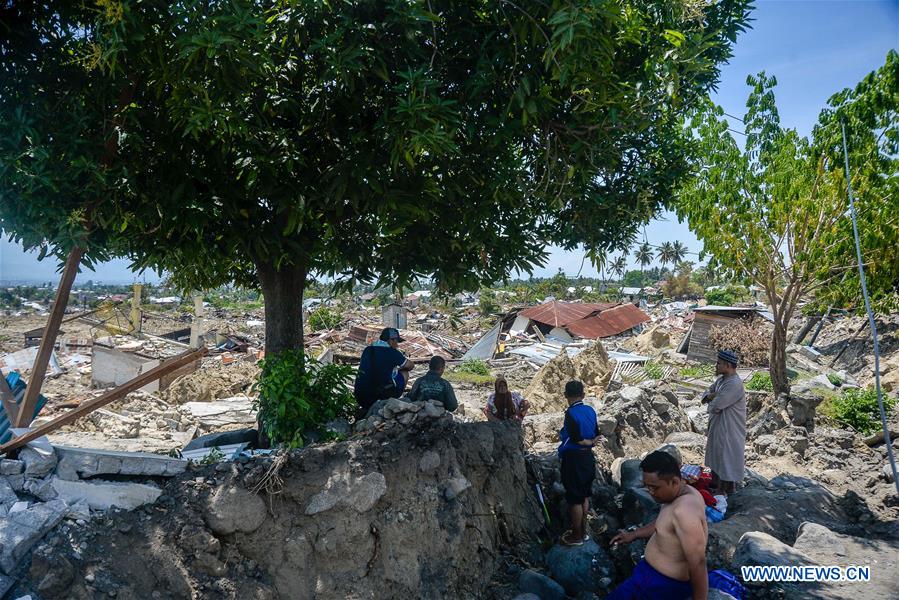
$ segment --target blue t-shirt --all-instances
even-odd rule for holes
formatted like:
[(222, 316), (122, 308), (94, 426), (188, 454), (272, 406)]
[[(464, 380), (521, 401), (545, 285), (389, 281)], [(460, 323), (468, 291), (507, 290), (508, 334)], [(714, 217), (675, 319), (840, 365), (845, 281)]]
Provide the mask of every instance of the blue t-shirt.
[(361, 356), (357, 375), (354, 385), (354, 394), (360, 405), (366, 408), (372, 404), (381, 397), (380, 392), (383, 388), (397, 382), (394, 378), (394, 370), (406, 362), (405, 356), (399, 351), (386, 345), (382, 346), (367, 346)]
[(565, 413), (563, 426), (559, 433), (561, 441), (558, 451), (559, 456), (568, 451), (589, 448), (576, 443), (585, 439), (595, 439), (598, 435), (597, 417), (593, 408), (580, 401), (568, 407)]

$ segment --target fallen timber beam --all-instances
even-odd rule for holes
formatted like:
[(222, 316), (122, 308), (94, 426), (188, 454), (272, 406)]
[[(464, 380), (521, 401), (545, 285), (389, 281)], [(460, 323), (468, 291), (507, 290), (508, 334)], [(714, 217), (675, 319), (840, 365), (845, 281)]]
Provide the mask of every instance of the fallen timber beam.
[(83, 403), (79, 407), (59, 416), (21, 436), (14, 438), (0, 447), (0, 454), (5, 454), (57, 429), (72, 423), (82, 417), (130, 393), (159, 378), (201, 358), (207, 353), (206, 347), (194, 351), (183, 353), (170, 361), (159, 365), (140, 375), (120, 386), (115, 388), (92, 400)]
[(55, 345), (60, 326), (63, 319), (73, 282), (78, 271), (83, 251), (80, 247), (75, 247), (70, 252), (65, 265), (50, 317), (45, 327), (27, 388), (16, 418), (13, 422), (19, 428), (28, 426), (34, 414), (50, 357)]

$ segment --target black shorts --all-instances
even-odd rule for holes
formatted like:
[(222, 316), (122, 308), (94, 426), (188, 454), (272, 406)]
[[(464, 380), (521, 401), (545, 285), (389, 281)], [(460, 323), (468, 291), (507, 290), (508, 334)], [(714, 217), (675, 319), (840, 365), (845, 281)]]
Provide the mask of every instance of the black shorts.
[(580, 504), (592, 495), (592, 484), (595, 478), (596, 469), (595, 464), (595, 458), (591, 448), (584, 450), (570, 450), (563, 453), (561, 459), (561, 481), (565, 490), (565, 498), (567, 503), (571, 505)]

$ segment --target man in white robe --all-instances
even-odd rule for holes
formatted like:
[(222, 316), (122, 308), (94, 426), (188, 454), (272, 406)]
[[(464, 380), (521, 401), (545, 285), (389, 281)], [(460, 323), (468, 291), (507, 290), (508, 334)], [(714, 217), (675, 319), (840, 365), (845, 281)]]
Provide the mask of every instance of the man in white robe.
[(731, 493), (744, 478), (746, 429), (746, 398), (743, 383), (736, 371), (738, 356), (731, 350), (720, 350), (717, 356), (716, 373), (719, 377), (703, 395), (702, 403), (708, 403), (709, 424), (705, 458), (705, 463), (712, 471), (712, 488), (723, 494)]

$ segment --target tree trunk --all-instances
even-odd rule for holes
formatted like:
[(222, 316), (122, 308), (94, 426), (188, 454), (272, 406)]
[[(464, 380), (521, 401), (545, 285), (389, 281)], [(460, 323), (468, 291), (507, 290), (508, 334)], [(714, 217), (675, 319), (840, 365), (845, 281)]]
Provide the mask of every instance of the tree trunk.
[(775, 320), (774, 329), (772, 336), (772, 342), (769, 359), (769, 370), (774, 392), (776, 394), (789, 394), (790, 386), (786, 364), (787, 330), (786, 326)]
[(289, 266), (277, 270), (273, 265), (265, 263), (257, 263), (256, 267), (264, 298), (265, 322), (265, 351), (267, 356), (273, 356), (285, 350), (302, 350), (304, 341), (303, 330), (303, 295), (306, 281), (307, 271), (305, 267)]

